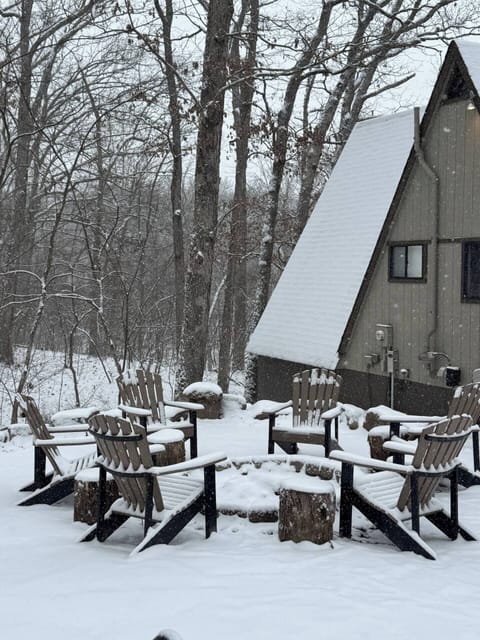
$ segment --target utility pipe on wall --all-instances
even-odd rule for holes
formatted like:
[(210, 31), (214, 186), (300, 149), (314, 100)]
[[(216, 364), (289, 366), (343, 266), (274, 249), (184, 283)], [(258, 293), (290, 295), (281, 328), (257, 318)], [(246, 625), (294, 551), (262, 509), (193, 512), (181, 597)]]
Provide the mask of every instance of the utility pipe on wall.
[(431, 313), (428, 324), (427, 342), (425, 351), (436, 351), (436, 335), (438, 323), (438, 304), (439, 294), (438, 290), (439, 270), (438, 242), (439, 236), (440, 211), (439, 210), (439, 177), (428, 163), (426, 159), (421, 145), (420, 130), (420, 111), (419, 107), (414, 107), (414, 149), (420, 165), (431, 182), (433, 186), (433, 201), (432, 205), (434, 219), (432, 227), (431, 246), (429, 250), (429, 263), (433, 267), (429, 269), (428, 278), (432, 293), (432, 304)]

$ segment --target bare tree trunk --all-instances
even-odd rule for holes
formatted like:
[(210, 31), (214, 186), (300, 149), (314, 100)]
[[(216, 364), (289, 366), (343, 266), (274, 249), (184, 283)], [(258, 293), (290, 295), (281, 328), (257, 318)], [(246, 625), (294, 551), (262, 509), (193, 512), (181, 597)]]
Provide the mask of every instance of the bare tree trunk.
[(233, 4), (231, 0), (210, 0), (208, 8), (207, 28), (204, 57), (196, 156), (194, 217), (189, 250), (189, 265), (186, 280), (185, 313), (180, 353), (180, 364), (178, 379), (180, 386), (203, 378), (206, 354), (211, 283), (217, 216), (219, 187), (219, 171), (225, 88), (227, 73), (228, 34), (230, 22), (233, 14)]
[[(243, 366), (246, 335), (246, 269), (245, 256), (246, 252), (247, 184), (247, 170), (251, 116), (254, 87), (253, 75), (256, 58), (256, 50), (259, 16), (258, 0), (244, 0), (243, 5), (244, 12), (250, 7), (250, 18), (247, 41), (248, 51), (245, 60), (240, 57), (239, 46), (239, 35), (231, 42), (230, 61), (234, 83), (232, 87), (232, 101), (236, 142), (235, 188), (231, 219), (229, 248), (219, 351), (218, 385), (227, 392), (232, 363)], [(238, 35), (242, 25), (236, 24), (235, 30)]]
[(171, 31), (172, 27), (173, 15), (172, 0), (166, 0), (166, 8), (164, 12), (160, 5), (159, 0), (155, 0), (155, 6), (158, 14), (162, 20), (165, 63), (165, 73), (167, 81), (169, 98), (169, 110), (171, 122), (171, 131), (170, 144), (173, 161), (170, 190), (171, 196), (174, 261), (175, 287), (176, 350), (178, 351), (180, 343), (182, 326), (184, 317), (185, 283), (185, 263), (183, 229), (182, 188), (182, 148), (180, 107), (178, 97), (177, 79), (175, 71), (175, 64), (173, 56)]
[(32, 132), (31, 106), (32, 54), (30, 50), (30, 29), (32, 13), (33, 0), (23, 0), (21, 4), (20, 33), (20, 73), (17, 118), (17, 149), (15, 159), (15, 174), (12, 224), (13, 228), (8, 263), (12, 273), (7, 279), (6, 288), (3, 304), (8, 305), (1, 314), (0, 351), (0, 360), (10, 364), (13, 360), (14, 328), (14, 307), (10, 304), (13, 300), (21, 283), (18, 276), (15, 272), (21, 265), (25, 266), (25, 241), (27, 229), (27, 220), (28, 178), (30, 159), (30, 147)]
[[(268, 196), (269, 197), (267, 215), (263, 225), (260, 252), (256, 294), (252, 316), (252, 328), (256, 327), (268, 300), (273, 252), (275, 228), (278, 212), (280, 190), (283, 178), (286, 160), (288, 144), (288, 129), (298, 90), (304, 78), (304, 73), (314, 57), (320, 44), (327, 33), (330, 17), (334, 4), (331, 2), (323, 5), (316, 31), (300, 58), (297, 62), (291, 75), (286, 88), (282, 107), (278, 113), (273, 138), (273, 164)], [(248, 401), (254, 401), (256, 394), (257, 360), (253, 354), (248, 354), (246, 361), (246, 396)]]

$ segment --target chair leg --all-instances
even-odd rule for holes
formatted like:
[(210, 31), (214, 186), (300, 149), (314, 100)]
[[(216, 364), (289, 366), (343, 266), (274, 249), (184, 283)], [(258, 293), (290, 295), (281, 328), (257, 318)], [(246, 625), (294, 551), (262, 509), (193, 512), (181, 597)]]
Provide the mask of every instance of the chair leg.
[(352, 533), (352, 512), (353, 506), (352, 502), (353, 476), (354, 470), (353, 465), (346, 463), (342, 463), (341, 482), (340, 509), (340, 514), (339, 533), (340, 537), (345, 537), (350, 538)]
[(273, 454), (274, 452), (273, 430), (274, 424), (275, 426), (275, 416), (269, 416), (268, 435), (268, 454)]
[(155, 523), (152, 528), (157, 531), (147, 539), (144, 539), (135, 549), (133, 553), (137, 553), (157, 544), (168, 544), (190, 521), (194, 517), (205, 507), (205, 501), (203, 495), (201, 495), (185, 509), (169, 517), (161, 523)]
[(480, 461), (479, 438), (479, 432), (473, 432), (472, 435), (473, 457), (474, 471), (480, 471)]
[(324, 447), (325, 457), (328, 458), (330, 454), (331, 448), (331, 420), (329, 419), (324, 421)]
[[(113, 513), (103, 519), (100, 526), (97, 524), (96, 530), (93, 532), (96, 533), (96, 537), (99, 542), (103, 542), (128, 520), (129, 516), (121, 514)], [(93, 539), (93, 535), (89, 537), (84, 539), (85, 541)]]
[(458, 536), (459, 525), (458, 512), (458, 467), (455, 467), (450, 477), (450, 517), (452, 524), (452, 529), (453, 539), (456, 539)]
[(144, 523), (144, 536), (146, 536), (150, 527), (153, 523), (152, 519), (153, 509), (153, 484), (156, 479), (152, 476), (146, 473), (145, 477), (146, 485), (145, 512)]
[(18, 506), (30, 506), (38, 504), (46, 504), (51, 505), (72, 493), (74, 488), (74, 479), (70, 477), (57, 481), (38, 490), (33, 494), (18, 503)]
[(417, 476), (414, 472), (410, 477), (410, 489), (411, 511), (411, 516), (412, 528), (418, 535), (420, 532), (420, 522), (419, 503), (418, 480)]
[(210, 465), (204, 468), (204, 484), (205, 506), (205, 537), (209, 538), (211, 533), (217, 531), (217, 519), (216, 496), (216, 490), (215, 465)]
[(462, 465), (458, 468), (458, 480), (459, 484), (466, 488), (476, 485), (480, 485), (480, 473), (476, 472), (473, 472)]
[(41, 488), (47, 485), (48, 483), (46, 476), (46, 455), (44, 451), (41, 447), (34, 446), (34, 482), (35, 488)]
[(190, 440), (190, 455), (191, 459), (198, 457), (198, 451), (197, 428), (197, 415), (196, 411), (189, 411), (189, 420), (193, 427), (193, 434)]

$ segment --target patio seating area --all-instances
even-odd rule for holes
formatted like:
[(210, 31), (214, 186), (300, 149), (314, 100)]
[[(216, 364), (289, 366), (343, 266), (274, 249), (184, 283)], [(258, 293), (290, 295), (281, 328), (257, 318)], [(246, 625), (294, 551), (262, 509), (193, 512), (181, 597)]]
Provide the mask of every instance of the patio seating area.
[[(352, 516), (352, 540), (339, 537), (340, 473), (342, 462), (333, 459), (335, 455), (368, 456), (367, 431), (348, 429), (349, 419), (359, 420), (358, 410), (347, 405), (339, 419), (339, 430), (343, 451), (325, 459), (321, 446), (300, 443), (298, 455), (264, 453), (268, 439), (268, 421), (255, 420), (256, 406), (243, 411), (237, 401), (224, 399), (224, 417), (220, 420), (198, 420), (199, 457), (223, 450), (229, 458), (216, 466), (216, 499), (219, 512), (216, 534), (204, 541), (205, 515), (198, 514), (174, 536), (169, 545), (158, 545), (137, 556), (134, 564), (124, 563), (144, 538), (143, 518), (131, 518), (103, 543), (77, 544), (89, 529), (87, 524), (72, 521), (72, 496), (68, 496), (52, 505), (39, 504), (26, 509), (17, 507), (18, 489), (30, 479), (33, 452), (29, 436), (16, 436), (2, 451), (0, 502), (2, 526), (8, 526), (10, 536), (2, 548), (2, 561), (10, 586), (8, 601), (14, 615), (19, 616), (18, 596), (34, 573), (42, 585), (49, 575), (48, 566), (57, 565), (58, 585), (50, 583), (44, 595), (35, 588), (38, 607), (44, 608), (50, 589), (56, 594), (76, 592), (75, 605), (91, 609), (90, 576), (95, 572), (95, 589), (114, 596), (117, 611), (129, 593), (122, 586), (127, 574), (132, 593), (163, 592), (160, 618), (144, 604), (139, 609), (146, 622), (146, 637), (154, 637), (160, 627), (176, 628), (183, 638), (195, 638), (195, 625), (209, 623), (216, 634), (227, 633), (236, 640), (244, 637), (245, 620), (258, 616), (259, 624), (251, 637), (261, 639), (274, 630), (279, 638), (286, 638), (293, 633), (306, 634), (315, 620), (320, 624), (327, 620), (338, 632), (351, 633), (351, 626), (340, 614), (348, 606), (360, 610), (362, 603), (375, 597), (376, 587), (365, 585), (365, 566), (369, 566), (387, 590), (397, 591), (401, 575), (402, 592), (430, 589), (431, 569), (439, 563), (447, 577), (451, 570), (465, 582), (464, 595), (456, 594), (452, 607), (463, 612), (467, 585), (474, 581), (472, 564), (480, 554), (479, 545), (459, 539), (453, 543), (426, 520), (421, 536), (439, 559), (433, 564), (416, 555), (401, 553), (355, 509)], [(282, 486), (311, 491), (325, 482), (336, 489), (337, 509), (332, 541), (328, 544), (279, 542), (277, 518), (256, 518), (254, 504), (276, 511)], [(480, 532), (480, 518), (477, 507), (480, 487), (459, 490), (458, 502), (461, 526), (474, 534)], [(302, 613), (295, 604), (296, 620), (281, 621), (285, 594), (294, 589), (303, 590)], [(136, 631), (126, 608), (112, 624), (112, 632), (126, 638)], [(390, 632), (388, 616), (381, 615), (374, 621), (363, 620), (361, 613), (359, 625), (399, 639), (402, 635)], [(112, 607), (102, 595), (95, 602), (91, 619), (84, 624), (89, 630)], [(73, 605), (67, 604), (51, 637), (59, 640), (68, 628), (67, 613)], [(66, 456), (95, 454), (95, 445), (66, 447)], [(449, 491), (444, 487), (435, 497), (448, 514), (450, 507)], [(469, 435), (460, 456), (467, 465), (472, 458), (472, 439)], [(221, 606), (221, 614), (214, 613), (207, 593), (214, 589)], [(239, 611), (233, 604), (238, 594), (249, 603), (249, 611)], [(449, 623), (441, 617), (433, 626), (441, 639)], [(279, 427), (293, 424), (290, 412), (277, 416)], [(181, 613), (185, 599), (193, 610), (187, 620)], [(417, 603), (411, 602), (408, 614), (416, 619)], [(195, 470), (193, 478), (201, 481), (203, 470)], [(270, 603), (267, 615), (262, 612), (267, 598)], [(301, 487), (289, 481), (293, 478), (302, 482)], [(365, 481), (372, 475), (359, 471)], [(317, 609), (319, 600), (328, 608)], [(20, 558), (24, 569), (18, 574)], [(318, 581), (318, 571), (326, 580)], [(81, 625), (75, 638), (81, 638)], [(388, 573), (381, 569), (387, 563)]]

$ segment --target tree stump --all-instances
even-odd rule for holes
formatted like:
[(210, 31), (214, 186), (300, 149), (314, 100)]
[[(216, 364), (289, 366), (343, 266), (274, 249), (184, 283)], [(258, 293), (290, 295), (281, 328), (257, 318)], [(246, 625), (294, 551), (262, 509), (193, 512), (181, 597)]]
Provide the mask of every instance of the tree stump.
[(181, 395), (181, 400), (202, 404), (205, 408), (197, 412), (198, 418), (219, 419), (222, 417), (222, 402), (223, 394), (222, 390), (217, 384), (206, 382), (198, 382), (190, 385), (185, 389)]
[(176, 429), (164, 428), (149, 435), (148, 440), (149, 444), (158, 445), (162, 445), (165, 450), (152, 453), (155, 466), (165, 466), (180, 463), (185, 461), (185, 452), (184, 435), (182, 431)]
[(304, 482), (300, 479), (296, 480), (292, 479), (285, 483), (280, 493), (279, 510), (279, 537), (280, 541), (290, 540), (296, 542), (308, 540), (316, 544), (323, 544), (333, 539), (333, 527), (335, 516), (335, 492), (331, 482), (321, 481), (313, 486), (309, 483)]
[(368, 434), (368, 442), (370, 449), (370, 457), (376, 459), (386, 461), (391, 453), (387, 452), (383, 447), (384, 443), (388, 440), (388, 433), (379, 433), (378, 430)]
[[(74, 487), (74, 511), (73, 520), (83, 522), (90, 525), (95, 523), (97, 519), (99, 472), (99, 468), (92, 468), (80, 472), (75, 476)], [(109, 509), (111, 505), (119, 496), (118, 490), (115, 481), (111, 475), (107, 473), (106, 490), (106, 506), (105, 513)]]

